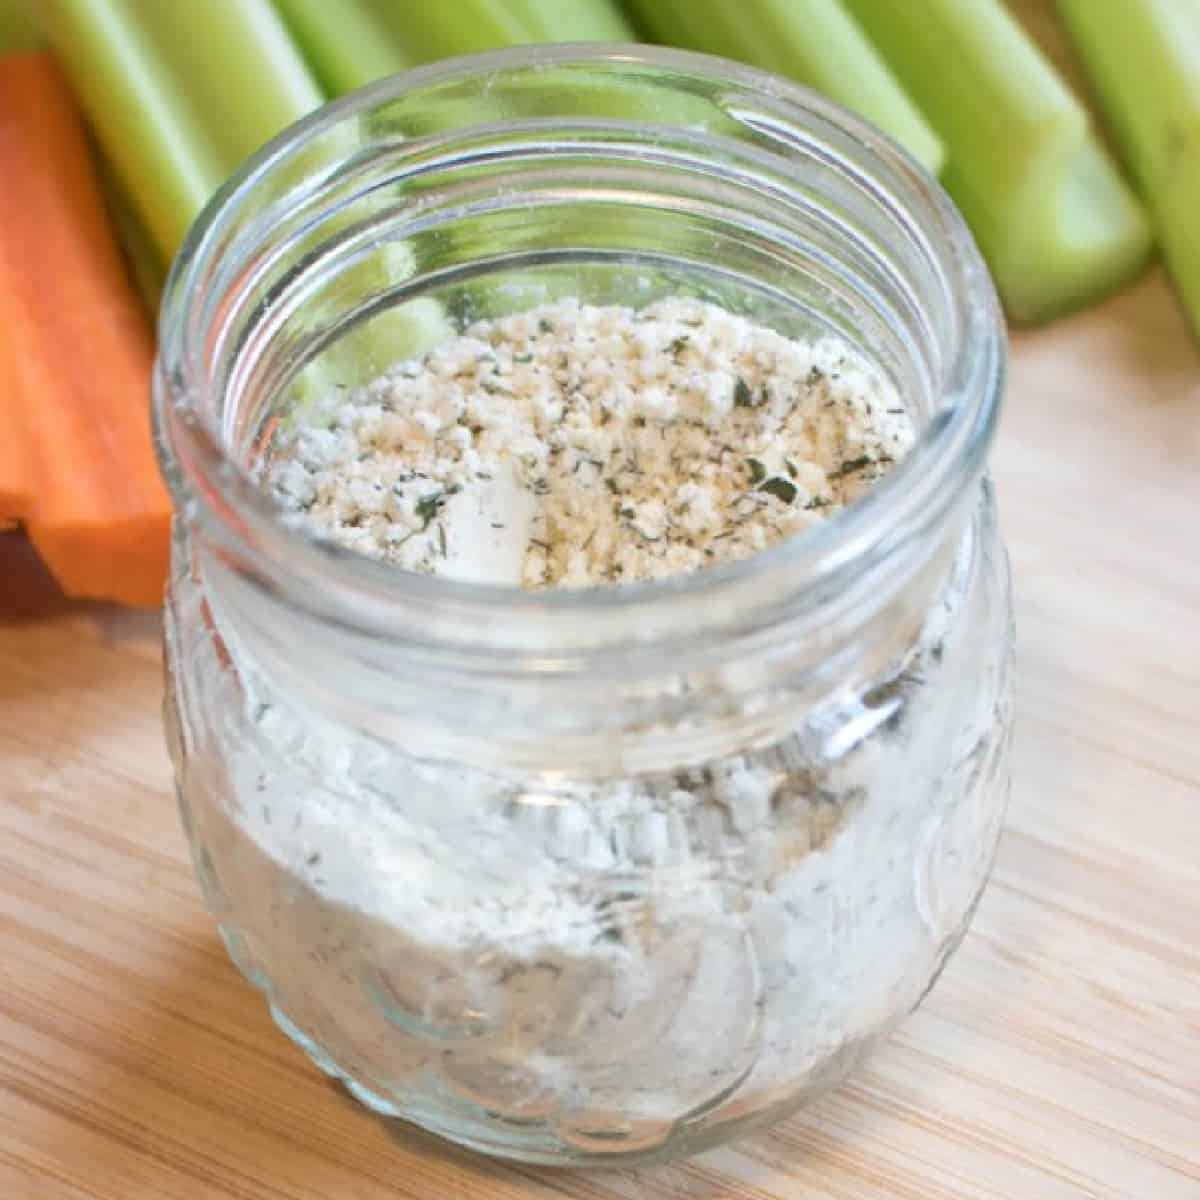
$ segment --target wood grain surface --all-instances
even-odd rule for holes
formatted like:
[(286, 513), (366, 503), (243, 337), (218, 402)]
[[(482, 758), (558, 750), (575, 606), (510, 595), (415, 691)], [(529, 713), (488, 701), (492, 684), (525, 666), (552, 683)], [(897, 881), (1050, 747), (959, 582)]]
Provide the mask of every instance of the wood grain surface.
[(0, 1200), (550, 1200), (1198, 1200), (1200, 1196), (1200, 358), (1157, 272), (1100, 309), (1046, 331), (1015, 337), (1010, 393), (994, 468), (1016, 574), (1020, 674), (1013, 802), (994, 877), (966, 943), (923, 1008), (851, 1082), (800, 1116), (759, 1136), (678, 1166), (609, 1174), (562, 1173), (488, 1164), (372, 1118), (327, 1081), (272, 1027), (260, 999), (229, 964), (193, 883), (173, 802), (160, 728), (160, 665), (156, 619), (62, 602), (16, 535), (0, 535), (0, 1020)]

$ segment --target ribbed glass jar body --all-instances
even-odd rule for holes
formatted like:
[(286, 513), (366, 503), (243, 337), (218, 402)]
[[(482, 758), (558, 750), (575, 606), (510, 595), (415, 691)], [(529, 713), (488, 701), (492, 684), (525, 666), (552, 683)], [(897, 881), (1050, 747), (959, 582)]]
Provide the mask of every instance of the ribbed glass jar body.
[[(1003, 336), (990, 287), (967, 235), (939, 191), (879, 137), (806, 94), (732, 64), (656, 50), (567, 47), (516, 51), (429, 68), (364, 91), (285, 135), (218, 200), (186, 247), (167, 296), (156, 401), (160, 443), (179, 508), (167, 618), (168, 732), (199, 878), (234, 961), (267, 994), (279, 1025), (368, 1105), (489, 1153), (551, 1163), (614, 1161), (688, 1153), (783, 1112), (833, 1084), (922, 997), (962, 934), (989, 870), (1006, 798), (1012, 638), (1007, 566), (983, 469), (1003, 382)], [(811, 534), (741, 563), (658, 584), (539, 596), (404, 574), (313, 543), (273, 512), (250, 478), (273, 423), (302, 420), (311, 388), (364, 379), (478, 314), (517, 311), (552, 295), (637, 305), (680, 292), (703, 296), (797, 336), (839, 333), (891, 374), (921, 433), (913, 453), (869, 497)]]

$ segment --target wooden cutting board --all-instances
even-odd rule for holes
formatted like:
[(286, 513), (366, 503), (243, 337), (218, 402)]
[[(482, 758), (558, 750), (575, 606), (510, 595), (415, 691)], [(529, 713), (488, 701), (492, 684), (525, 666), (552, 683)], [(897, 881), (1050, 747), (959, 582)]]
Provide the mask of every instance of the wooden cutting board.
[(228, 962), (192, 882), (159, 728), (160, 666), (157, 619), (61, 602), (15, 534), (0, 542), (0, 822), (0, 1198), (10, 1200), (548, 1200), (1077, 1200), (1200, 1200), (1200, 356), (1157, 272), (1103, 307), (1046, 331), (1018, 336), (994, 471), (1016, 574), (1020, 675), (1013, 803), (994, 877), (968, 939), (925, 1006), (852, 1081), (793, 1121), (680, 1166), (607, 1174), (562, 1173), (488, 1164), (372, 1118), (316, 1072), (272, 1027), (260, 999)]

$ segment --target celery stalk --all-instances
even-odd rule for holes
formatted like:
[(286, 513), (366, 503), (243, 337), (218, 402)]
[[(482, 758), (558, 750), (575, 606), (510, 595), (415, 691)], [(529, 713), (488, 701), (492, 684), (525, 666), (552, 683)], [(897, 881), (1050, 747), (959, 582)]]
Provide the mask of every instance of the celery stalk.
[(614, 0), (507, 0), (506, 7), (529, 31), (530, 40), (538, 42), (586, 41), (634, 41), (635, 33)]
[(341, 0), (335, 5), (326, 0), (275, 0), (276, 7), (285, 18), (326, 90), (335, 96), (419, 63), (514, 44), (574, 41), (633, 41), (635, 34), (613, 0), (461, 0), (439, 5), (418, 5), (412, 0)]
[(242, 159), (289, 123), (321, 104), (323, 96), (270, 0), (207, 0), (203, 3), (163, 3), (159, 0), (41, 0), (37, 13), (47, 37), (65, 65), (105, 151), (165, 261), (171, 258), (197, 212)]
[(36, 48), (40, 40), (37, 28), (29, 14), (24, 0), (0, 0), (0, 53), (19, 52)]
[(990, 265), (1011, 317), (1024, 321), (1046, 320), (1079, 308), (1125, 283), (1145, 265), (1151, 249), (1151, 233), (1144, 213), (1089, 128), (1086, 112), (999, 0), (923, 0), (919, 5), (885, 0), (845, 0), (945, 142), (949, 160), (942, 180), (965, 214)]
[(413, 62), (424, 63), (446, 57), (516, 44), (581, 41), (635, 41), (635, 35), (613, 0), (446, 0), (440, 3), (425, 3), (421, 0), (366, 0), (384, 22), (395, 41)]
[(627, 0), (626, 6), (653, 37), (661, 42), (734, 58), (793, 79), (827, 95), (872, 122), (895, 139), (934, 174), (942, 168), (943, 152), (939, 139), (839, 0)]
[(340, 0), (335, 4), (327, 0), (274, 0), (328, 95), (338, 95), (404, 69), (412, 63), (388, 24), (369, 0)]
[(1164, 252), (1196, 332), (1200, 336), (1200, 3), (1195, 0), (1058, 0), (1058, 9), (1083, 60), (1123, 154), (1154, 216)]

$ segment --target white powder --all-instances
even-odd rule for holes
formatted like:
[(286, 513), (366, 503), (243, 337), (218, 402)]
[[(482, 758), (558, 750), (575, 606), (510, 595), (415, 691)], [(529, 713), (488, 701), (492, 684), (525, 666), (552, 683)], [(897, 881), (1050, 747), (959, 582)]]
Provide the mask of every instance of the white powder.
[(473, 327), (416, 361), (401, 363), (357, 394), (332, 397), (315, 416), (319, 425), (279, 441), (269, 479), (286, 505), (304, 510), (316, 530), (355, 550), (419, 571), (525, 587), (581, 586), (664, 577), (750, 554), (809, 527), (855, 498), (909, 448), (912, 425), (891, 384), (844, 343), (831, 339), (806, 344), (699, 301), (675, 299), (640, 310), (563, 302)]
[[(914, 1003), (955, 938), (985, 876), (997, 835), (1003, 794), (995, 782), (1006, 726), (1005, 637), (981, 655), (961, 617), (974, 563), (969, 545), (922, 631), (867, 694), (839, 693), (770, 744), (686, 768), (597, 782), (552, 772), (542, 779), (425, 760), (326, 722), (246, 666), (229, 701), (249, 717), (221, 756), (234, 804), (212, 803), (193, 773), (200, 871), (235, 959), (271, 992), (281, 1024), (371, 1105), (486, 1144), (494, 1121), (518, 1122), (499, 1140), (600, 1151), (651, 1147), (702, 1110), (723, 1121), (782, 1102), (838, 1072)], [(640, 312), (567, 303), (483, 325), (325, 409), (328, 427), (283, 438), (269, 472), (277, 493), (338, 542), (409, 568), (541, 587), (646, 578), (741, 556), (802, 529), (856, 496), (908, 446), (912, 430), (889, 384), (843, 344), (794, 342), (710, 306), (675, 299)], [(221, 669), (187, 613), (173, 626), (179, 653)]]

